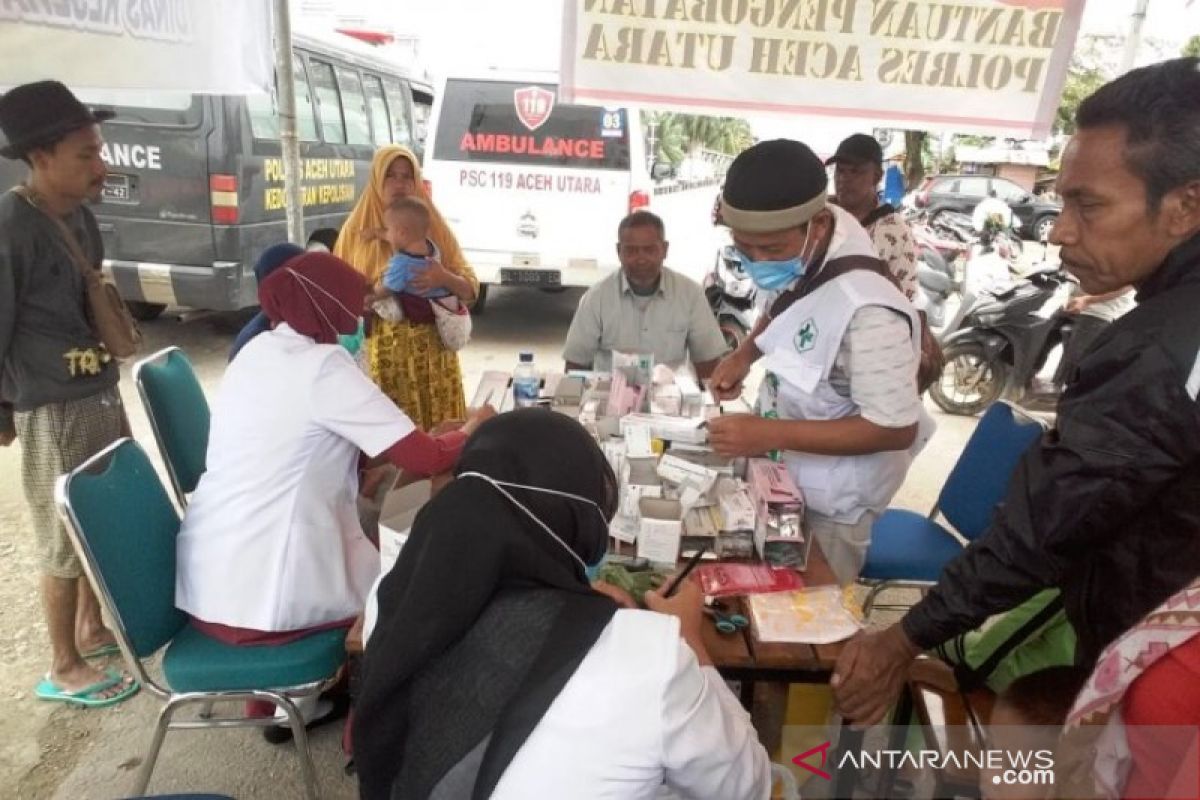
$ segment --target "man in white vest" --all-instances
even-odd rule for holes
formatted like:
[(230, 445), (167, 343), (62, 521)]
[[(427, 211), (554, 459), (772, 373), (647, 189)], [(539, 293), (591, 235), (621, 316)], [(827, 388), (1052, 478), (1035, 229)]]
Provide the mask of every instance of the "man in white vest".
[(842, 586), (855, 581), (864, 562), (873, 524), (902, 484), (918, 444), (926, 441), (933, 425), (921, 406), (917, 386), (921, 325), (916, 311), (888, 276), (867, 233), (852, 215), (826, 202), (828, 176), (820, 159), (804, 144), (786, 139), (760, 143), (742, 153), (730, 167), (721, 199), (721, 215), (741, 253), (743, 266), (762, 291), (765, 314), (744, 344), (717, 366), (710, 388), (723, 400), (739, 396), (751, 366), (761, 358), (767, 371), (759, 396), (759, 415), (730, 415), (709, 421), (712, 447), (726, 456), (754, 456), (778, 450), (807, 500), (806, 529), (816, 539)]

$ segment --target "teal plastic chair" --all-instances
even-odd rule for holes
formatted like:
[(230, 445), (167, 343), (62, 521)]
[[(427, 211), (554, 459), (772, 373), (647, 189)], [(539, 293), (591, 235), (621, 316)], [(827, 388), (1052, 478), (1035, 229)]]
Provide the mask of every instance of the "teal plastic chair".
[(179, 347), (167, 347), (137, 362), (133, 369), (133, 377), (180, 507), (185, 509), (188, 495), (194, 491), (205, 469), (210, 425), (210, 411), (203, 390), (185, 353)]
[[(270, 702), (286, 713), (294, 738), (308, 798), (318, 798), (318, 787), (303, 720), (291, 699), (313, 695), (329, 687), (345, 658), (344, 630), (321, 632), (282, 646), (231, 646), (205, 635), (191, 625), (187, 615), (175, 607), (176, 541), (181, 519), (143, 449), (134, 441), (124, 437), (57, 481), (56, 501), (88, 577), (110, 620), (126, 663), (143, 686), (165, 701), (146, 757), (135, 780), (133, 795), (144, 795), (167, 730), (274, 725), (274, 718), (223, 717), (173, 721), (176, 710), (194, 703), (210, 709), (216, 702), (258, 700)], [(162, 651), (161, 679), (150, 675), (144, 662)]]
[[(964, 550), (963, 540), (970, 543), (986, 531), (998, 505), (1003, 501), (1013, 474), (1024, 454), (1045, 432), (1045, 424), (1005, 402), (996, 402), (984, 413), (943, 486), (936, 505), (927, 516), (903, 509), (887, 509), (874, 524), (870, 544), (858, 581), (871, 587), (864, 605), (864, 612), (869, 615), (879, 594), (888, 589), (901, 587), (926, 589), (936, 583), (944, 567)], [(944, 519), (955, 533), (938, 523), (938, 517)]]

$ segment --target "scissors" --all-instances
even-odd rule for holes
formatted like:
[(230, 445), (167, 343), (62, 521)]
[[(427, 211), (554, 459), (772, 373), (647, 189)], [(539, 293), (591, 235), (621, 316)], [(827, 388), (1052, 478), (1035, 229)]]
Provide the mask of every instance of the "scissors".
[(717, 629), (720, 633), (728, 635), (748, 627), (749, 623), (747, 618), (741, 614), (727, 611), (723, 604), (715, 603), (705, 608), (705, 612), (712, 618)]

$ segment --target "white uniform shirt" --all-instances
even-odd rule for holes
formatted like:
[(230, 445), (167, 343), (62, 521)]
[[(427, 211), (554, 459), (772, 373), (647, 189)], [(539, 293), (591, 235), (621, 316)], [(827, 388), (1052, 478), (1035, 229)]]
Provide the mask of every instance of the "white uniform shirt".
[(636, 800), (656, 798), (664, 782), (679, 797), (730, 800), (766, 800), (771, 788), (770, 763), (748, 717), (714, 668), (700, 667), (692, 651), (679, 636), (679, 621), (675, 617), (639, 610), (619, 610), (509, 765), (492, 796), (496, 800), (516, 800), (555, 796), (586, 800), (605, 798)]
[[(866, 511), (882, 512), (903, 482), (912, 459), (932, 434), (933, 423), (920, 404), (916, 389), (916, 365), (921, 352), (919, 319), (913, 306), (885, 277), (866, 271), (852, 271), (823, 285), (775, 317), (755, 341), (768, 373), (760, 395), (760, 411), (787, 420), (834, 420), (861, 414), (871, 421), (894, 428), (918, 423), (918, 438), (908, 451), (891, 451), (858, 455), (822, 455), (792, 451), (783, 452), (784, 459), (810, 510), (843, 524), (855, 525)], [(862, 359), (868, 356), (873, 318), (860, 316), (877, 308), (887, 310), (879, 315), (889, 327), (881, 329), (899, 338), (899, 347), (887, 350), (895, 355), (901, 376), (876, 386), (849, 386), (843, 394), (836, 385), (847, 380), (847, 371), (836, 368), (853, 320), (865, 319)], [(872, 242), (857, 220), (843, 210), (832, 205), (836, 223), (826, 262), (849, 256), (875, 256)], [(856, 400), (871, 399), (871, 391), (894, 391), (905, 396), (873, 398), (889, 409), (888, 419), (874, 420)]]
[(367, 591), (378, 573), (379, 553), (363, 535), (356, 512), (357, 462), (360, 451), (373, 458), (416, 429), (410, 420), (365, 376), (348, 353), (338, 345), (321, 345), (284, 325), (255, 337), (228, 367), (214, 402), (206, 471), (190, 501), (177, 542), (176, 605), (203, 621), (264, 631), (289, 631), (350, 618), (361, 612)]

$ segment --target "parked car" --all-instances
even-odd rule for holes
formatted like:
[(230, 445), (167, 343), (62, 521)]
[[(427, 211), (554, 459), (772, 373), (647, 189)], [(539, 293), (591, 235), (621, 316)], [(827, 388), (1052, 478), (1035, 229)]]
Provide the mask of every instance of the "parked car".
[(940, 175), (926, 178), (913, 197), (916, 207), (927, 211), (931, 220), (944, 210), (971, 214), (978, 203), (988, 196), (989, 190), (995, 190), (998, 197), (1009, 205), (1018, 219), (1020, 233), (1027, 238), (1041, 241), (1047, 237), (1061, 210), (1061, 203), (1039, 198), (1010, 180), (984, 175)]

